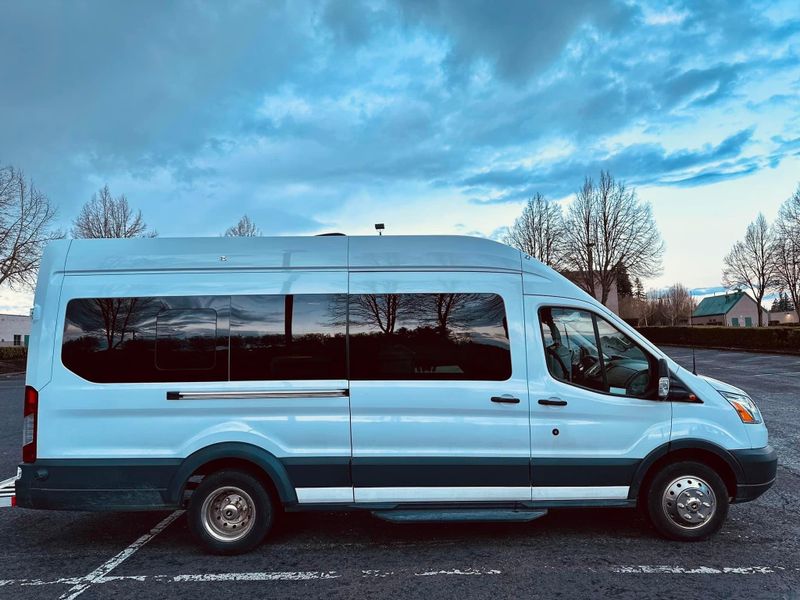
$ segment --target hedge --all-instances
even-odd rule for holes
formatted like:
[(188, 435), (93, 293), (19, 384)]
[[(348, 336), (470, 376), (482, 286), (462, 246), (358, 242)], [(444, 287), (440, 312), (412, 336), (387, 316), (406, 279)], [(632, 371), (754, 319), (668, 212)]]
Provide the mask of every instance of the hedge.
[(800, 353), (800, 328), (786, 327), (754, 327), (750, 328), (711, 326), (686, 326), (676, 327), (664, 326), (662, 327), (638, 327), (638, 331), (655, 344), (706, 347), (729, 348), (747, 350), (757, 350), (792, 353)]
[(27, 356), (27, 347), (23, 346), (0, 346), (0, 360), (8, 361), (9, 360), (25, 359)]

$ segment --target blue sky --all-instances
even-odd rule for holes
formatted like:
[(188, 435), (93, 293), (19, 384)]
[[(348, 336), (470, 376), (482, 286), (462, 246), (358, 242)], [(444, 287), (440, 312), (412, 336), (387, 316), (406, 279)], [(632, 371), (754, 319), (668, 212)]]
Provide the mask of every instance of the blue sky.
[[(266, 234), (371, 233), (373, 222), (386, 222), (388, 233), (470, 233), (491, 236), (513, 221), (525, 199), (537, 191), (566, 204), (585, 176), (606, 168), (632, 185), (650, 202), (667, 245), (663, 276), (649, 283), (656, 287), (680, 280), (693, 288), (719, 285), (722, 257), (760, 209), (771, 219), (800, 181), (800, 10), (798, 1), (635, 3), (594, 0), (477, 2), (470, 0), (271, 2), (19, 2), (0, 0), (0, 163), (21, 166), (58, 206), (65, 227), (95, 190), (107, 182), (115, 194), (124, 193), (161, 235), (217, 235), (246, 212)], [(0, 310), (25, 309), (28, 296), (0, 295)]]

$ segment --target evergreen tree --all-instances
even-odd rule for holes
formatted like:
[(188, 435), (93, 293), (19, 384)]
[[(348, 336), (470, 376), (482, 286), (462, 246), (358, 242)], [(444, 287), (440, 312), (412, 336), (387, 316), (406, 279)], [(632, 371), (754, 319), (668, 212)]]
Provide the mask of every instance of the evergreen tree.
[(617, 288), (617, 293), (619, 298), (631, 297), (633, 294), (633, 289), (627, 269), (624, 264), (620, 263), (616, 268)]
[(634, 283), (634, 297), (639, 300), (646, 300), (646, 295), (645, 290), (640, 278), (635, 276)]

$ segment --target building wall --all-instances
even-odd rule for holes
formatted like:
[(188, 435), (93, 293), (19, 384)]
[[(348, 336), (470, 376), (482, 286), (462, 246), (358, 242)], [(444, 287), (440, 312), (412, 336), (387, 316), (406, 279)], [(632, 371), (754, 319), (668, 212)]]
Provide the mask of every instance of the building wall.
[[(617, 315), (620, 315), (620, 305), (616, 285), (612, 285), (611, 289), (605, 306)], [(595, 298), (599, 301), (601, 301), (602, 295), (602, 291), (600, 283), (598, 282), (595, 287)]]
[[(758, 327), (758, 307), (756, 302), (747, 295), (744, 295), (725, 316), (725, 325), (732, 326), (746, 327), (748, 317), (750, 320), (750, 326), (754, 327)], [(762, 308), (762, 326), (768, 325), (768, 311)]]
[(724, 325), (723, 315), (710, 315), (712, 316), (692, 317), (691, 319), (692, 325)]
[(789, 324), (798, 324), (798, 316), (796, 311), (775, 311), (769, 313), (769, 320), (770, 324), (780, 325)]
[[(27, 345), (27, 339), (30, 334), (31, 326), (31, 320), (29, 316), (25, 315), (18, 315), (0, 314), (0, 346)], [(15, 336), (18, 336), (17, 342), (15, 345)]]

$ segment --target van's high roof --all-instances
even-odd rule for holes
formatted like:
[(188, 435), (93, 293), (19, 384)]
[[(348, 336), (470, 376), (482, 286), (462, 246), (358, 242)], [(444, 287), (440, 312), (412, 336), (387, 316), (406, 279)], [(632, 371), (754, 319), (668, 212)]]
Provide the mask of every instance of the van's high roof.
[(417, 269), (441, 268), (493, 270), (518, 272), (522, 271), (522, 257), (519, 251), (508, 246), (483, 238), (460, 236), (300, 236), (294, 237), (218, 237), (194, 238), (79, 239), (63, 241), (66, 260), (63, 264), (66, 272), (195, 270), (216, 269), (233, 270), (246, 269)]
[(552, 269), (508, 246), (488, 239), (465, 236), (374, 236), (237, 237), (102, 239), (59, 240), (49, 245), (42, 269), (70, 274), (108, 273), (276, 270), (396, 270), (492, 271), (524, 274), (526, 293), (538, 293), (586, 299), (590, 297)]

